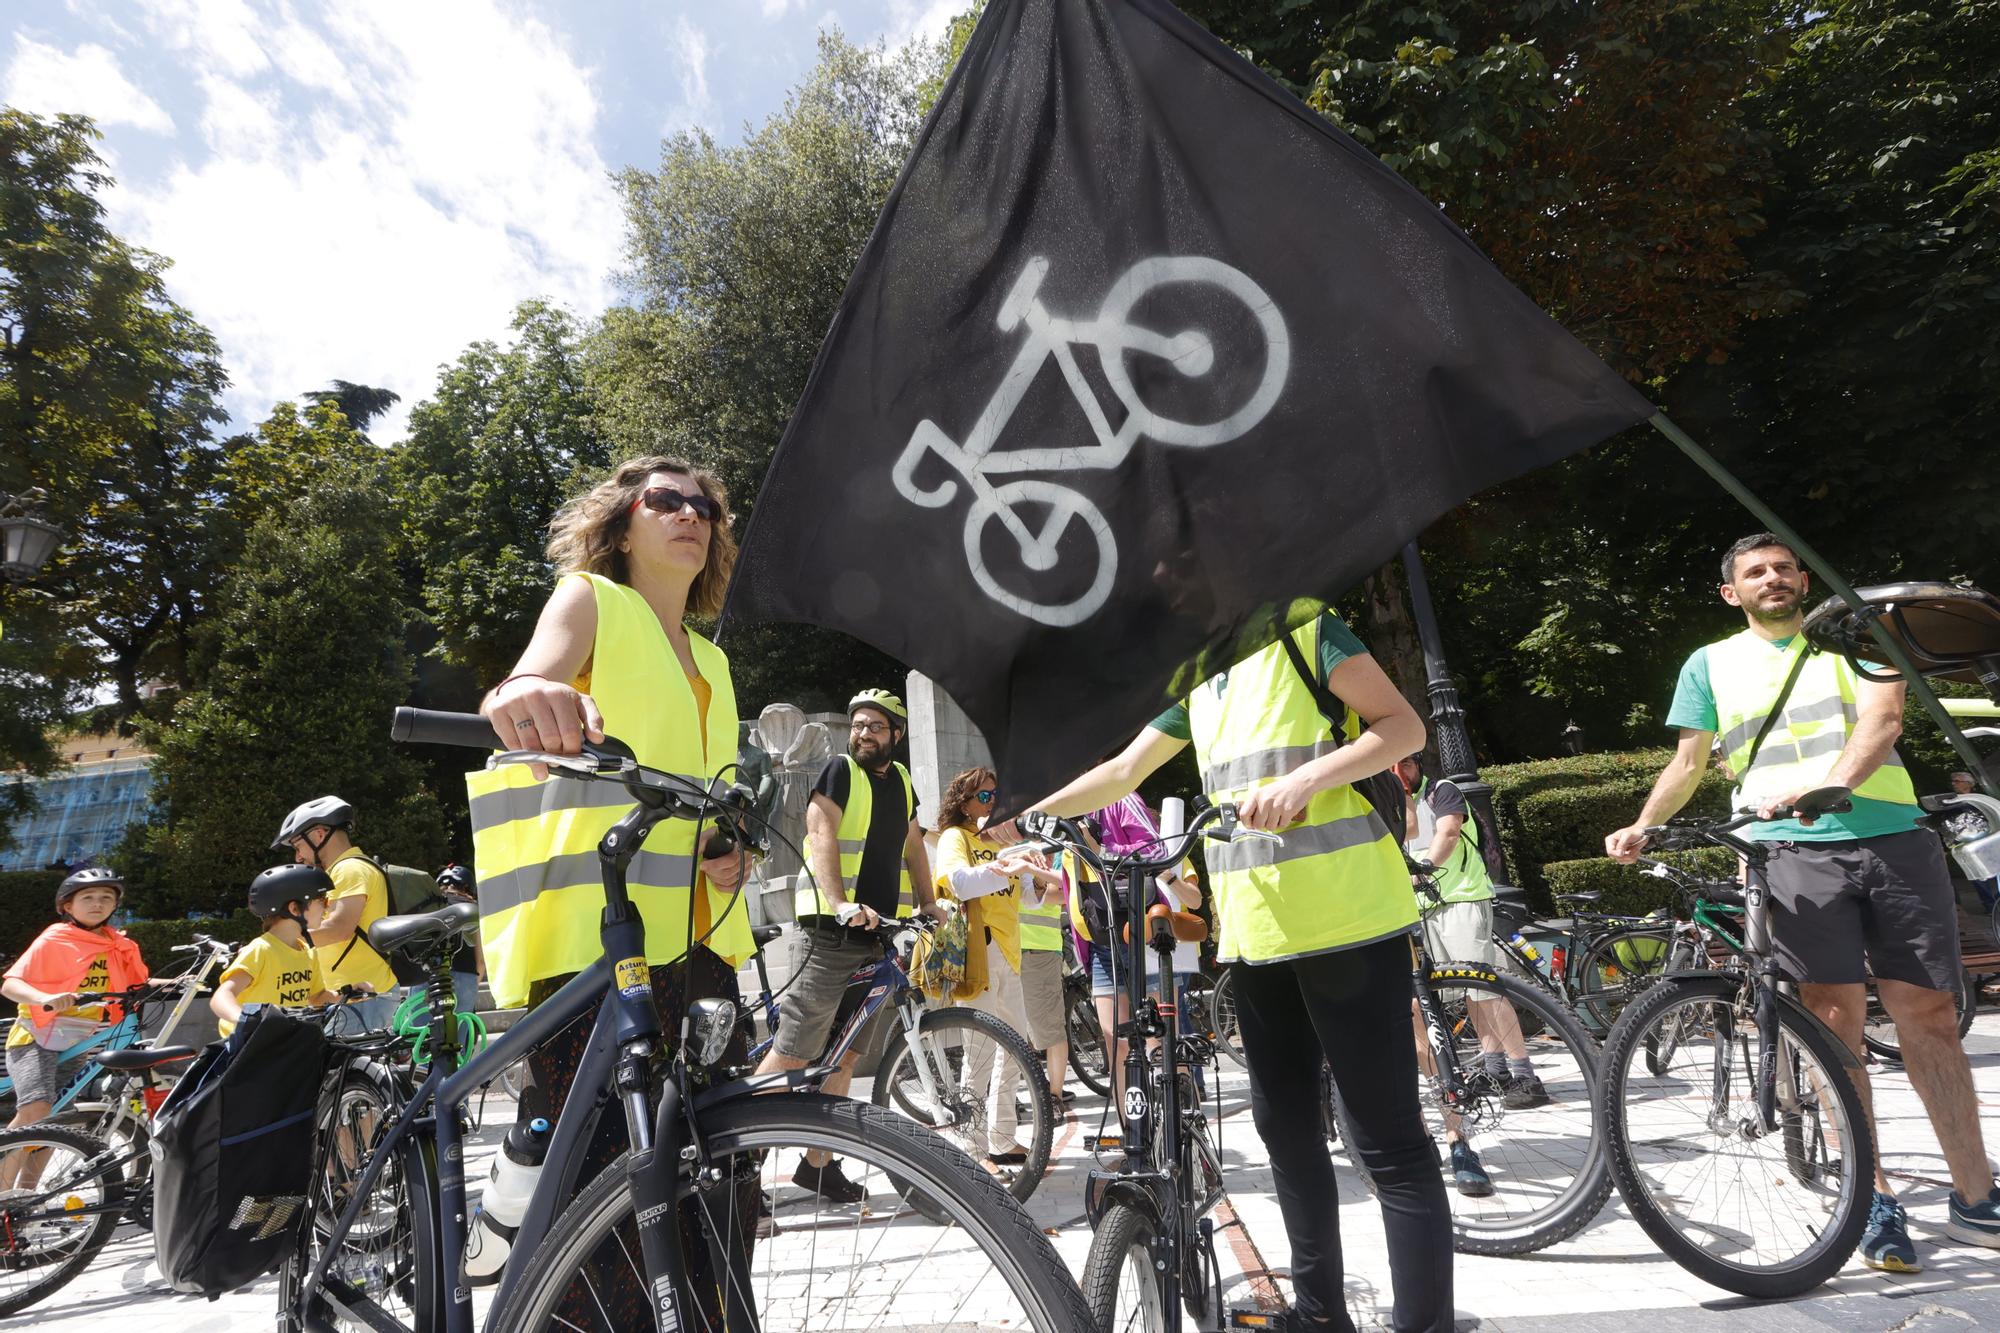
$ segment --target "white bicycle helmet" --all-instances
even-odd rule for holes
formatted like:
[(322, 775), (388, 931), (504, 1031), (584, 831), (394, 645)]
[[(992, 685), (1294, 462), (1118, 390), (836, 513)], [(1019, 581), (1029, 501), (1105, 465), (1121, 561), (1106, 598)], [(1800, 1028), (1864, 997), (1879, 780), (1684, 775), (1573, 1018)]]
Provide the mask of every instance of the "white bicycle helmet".
[(353, 823), (353, 812), (352, 806), (337, 796), (329, 795), (300, 804), (286, 816), (272, 845), (272, 850), (286, 850), (294, 839), (317, 827), (343, 828)]

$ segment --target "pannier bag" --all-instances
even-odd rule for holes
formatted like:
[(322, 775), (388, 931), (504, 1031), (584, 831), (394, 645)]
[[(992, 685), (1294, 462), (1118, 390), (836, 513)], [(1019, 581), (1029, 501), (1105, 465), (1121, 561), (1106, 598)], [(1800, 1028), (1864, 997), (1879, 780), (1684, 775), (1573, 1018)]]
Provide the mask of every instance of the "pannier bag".
[(162, 1105), (152, 1131), (155, 1248), (158, 1266), (174, 1290), (215, 1298), (276, 1269), (297, 1237), (311, 1182), (315, 1113), (327, 1064), (327, 1042), (318, 1027), (267, 1005), (248, 1014), (229, 1040), (208, 1045)]

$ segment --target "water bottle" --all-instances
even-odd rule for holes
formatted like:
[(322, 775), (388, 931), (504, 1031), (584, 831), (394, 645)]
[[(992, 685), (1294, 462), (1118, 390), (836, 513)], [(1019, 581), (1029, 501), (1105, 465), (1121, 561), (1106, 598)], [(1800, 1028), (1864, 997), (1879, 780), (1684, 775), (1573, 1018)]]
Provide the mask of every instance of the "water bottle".
[(544, 1162), (549, 1145), (550, 1123), (538, 1117), (524, 1124), (517, 1121), (510, 1129), (494, 1161), (466, 1242), (464, 1264), (467, 1283), (475, 1287), (498, 1283)]
[(1530, 963), (1539, 963), (1541, 956), (1539, 950), (1518, 932), (1514, 932), (1510, 938), (1510, 942)]

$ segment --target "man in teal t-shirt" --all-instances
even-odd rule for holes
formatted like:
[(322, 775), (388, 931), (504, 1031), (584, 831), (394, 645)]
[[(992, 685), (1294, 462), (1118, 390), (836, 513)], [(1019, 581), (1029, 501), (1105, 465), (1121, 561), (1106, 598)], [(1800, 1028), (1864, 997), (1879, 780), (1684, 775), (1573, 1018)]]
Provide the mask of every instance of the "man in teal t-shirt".
[[(1808, 577), (1787, 543), (1771, 533), (1757, 533), (1736, 542), (1723, 556), (1721, 598), (1744, 614), (1745, 631), (1696, 651), (1683, 667), (1667, 722), (1678, 730), (1678, 746), (1633, 824), (1607, 835), (1606, 854), (1629, 864), (1646, 847), (1645, 828), (1665, 822), (1695, 794), (1719, 732), (1740, 789), (1736, 805), (1754, 807), (1766, 818), (1749, 829), (1751, 840), (1775, 845), (1764, 874), (1773, 953), (1805, 1004), (1857, 1055), (1855, 1086), (1873, 1115), (1862, 1041), (1869, 974), (1898, 1032), (1908, 1074), (1925, 1105), (1953, 1180), (1946, 1235), (1961, 1242), (2000, 1249), (2000, 1196), (1985, 1154), (1968, 1061), (1958, 1037), (1955, 999), (1961, 978), (1955, 901), (1938, 837), (1917, 824), (1919, 808), (1893, 748), (1901, 729), (1905, 686), (1863, 679), (1841, 659), (1799, 657)], [(1873, 1167), (1876, 1191), (1859, 1247), (1864, 1263), (1889, 1272), (1921, 1272), (1902, 1206), (1895, 1198), (1877, 1152)], [(1804, 822), (1779, 816), (1811, 788), (1864, 789), (1849, 812)]]

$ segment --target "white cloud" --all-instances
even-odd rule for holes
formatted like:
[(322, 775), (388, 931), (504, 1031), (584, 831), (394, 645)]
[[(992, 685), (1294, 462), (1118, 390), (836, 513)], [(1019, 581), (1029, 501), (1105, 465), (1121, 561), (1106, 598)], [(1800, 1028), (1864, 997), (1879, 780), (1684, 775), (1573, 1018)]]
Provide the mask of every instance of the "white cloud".
[(761, 0), (760, 5), (761, 14), (767, 20), (775, 20), (783, 17), (788, 9), (804, 9), (809, 0)]
[(17, 34), (14, 55), (5, 77), (4, 100), (9, 104), (44, 115), (69, 112), (89, 115), (101, 125), (126, 125), (157, 133), (172, 133), (173, 121), (159, 103), (127, 79), (115, 56), (104, 47), (87, 43), (68, 53)]
[(336, 377), (395, 389), (405, 402), (372, 432), (383, 441), (400, 435), (410, 406), (433, 388), (437, 369), (475, 339), (500, 337), (518, 300), (543, 295), (591, 316), (608, 304), (622, 227), (618, 203), (595, 143), (600, 109), (590, 76), (543, 23), (504, 12), (494, 0), (434, 7), (395, 0), (348, 0), (305, 21), (279, 2), (254, 15), (239, 3), (148, 0), (156, 37), (197, 55), (202, 147), (152, 181), (126, 183), (114, 200), (119, 225), (134, 240), (174, 259), (169, 286), (220, 338), (234, 385), (228, 401), (237, 427), (259, 419), (276, 399), (295, 397)]
[(885, 35), (891, 48), (902, 48), (919, 39), (935, 40), (943, 36), (951, 21), (971, 7), (970, 0), (889, 0)]
[(711, 116), (714, 108), (708, 82), (708, 69), (711, 53), (706, 34), (690, 23), (684, 15), (677, 15), (669, 39), (670, 49), (679, 68), (681, 99), (671, 110), (662, 128), (662, 136), (670, 136), (702, 124)]

